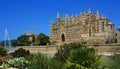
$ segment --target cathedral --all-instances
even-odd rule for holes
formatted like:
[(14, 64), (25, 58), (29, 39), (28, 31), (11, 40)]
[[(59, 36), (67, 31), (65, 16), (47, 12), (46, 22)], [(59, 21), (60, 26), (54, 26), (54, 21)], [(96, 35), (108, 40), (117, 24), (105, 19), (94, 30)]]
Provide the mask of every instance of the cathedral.
[(86, 12), (81, 12), (78, 14), (70, 16), (66, 14), (64, 17), (60, 17), (60, 15), (61, 14), (57, 13), (57, 17), (55, 22), (54, 23), (51, 19), (50, 22), (50, 34), (49, 39), (50, 37), (50, 42), (59, 43), (65, 43), (80, 42), (84, 41), (90, 44), (94, 42), (105, 43), (105, 41), (109, 38), (116, 38), (116, 34), (114, 30), (114, 25), (110, 20), (105, 17), (105, 15), (100, 16), (99, 13), (99, 11), (94, 12), (96, 13), (92, 12), (90, 9)]

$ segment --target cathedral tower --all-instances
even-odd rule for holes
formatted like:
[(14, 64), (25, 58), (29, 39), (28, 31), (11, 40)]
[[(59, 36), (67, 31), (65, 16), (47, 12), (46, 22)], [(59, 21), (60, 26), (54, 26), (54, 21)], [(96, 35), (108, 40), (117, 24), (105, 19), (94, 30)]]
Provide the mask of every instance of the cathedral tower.
[(117, 30), (117, 42), (120, 43), (120, 25)]

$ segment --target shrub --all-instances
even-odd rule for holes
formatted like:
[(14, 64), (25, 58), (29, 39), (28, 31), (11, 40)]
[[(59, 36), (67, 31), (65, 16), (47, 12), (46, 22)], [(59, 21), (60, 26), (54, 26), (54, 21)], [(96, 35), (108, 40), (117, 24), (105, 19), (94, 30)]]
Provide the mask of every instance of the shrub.
[(120, 62), (120, 54), (115, 54), (109, 58), (112, 59), (113, 63), (111, 66), (110, 64), (111, 68), (112, 69), (120, 69), (120, 64), (119, 66)]
[(101, 64), (101, 56), (97, 56), (94, 50), (95, 49), (89, 48), (85, 47), (87, 46), (81, 45), (78, 43), (72, 43), (70, 44), (66, 44), (60, 47), (60, 48), (55, 55), (54, 58), (58, 60), (63, 62), (64, 64), (62, 69), (88, 69), (91, 68), (89, 69), (99, 68)]
[(19, 50), (14, 50), (16, 51), (12, 53), (13, 55), (13, 57), (25, 57), (30, 55), (30, 52), (29, 51), (22, 48), (17, 49)]
[(31, 63), (27, 61), (24, 57), (19, 57), (21, 58), (15, 58), (6, 60), (2, 65), (4, 67), (12, 67), (20, 69), (27, 69), (29, 64)]
[(5, 60), (10, 59), (14, 57), (11, 55), (4, 55), (6, 56), (1, 56), (0, 59), (0, 66)]
[(80, 47), (81, 48), (71, 50), (69, 54), (64, 67), (66, 68), (64, 69), (69, 69), (67, 68), (72, 69), (77, 69), (75, 68), (80, 69), (94, 69), (102, 67), (101, 66), (101, 56), (98, 56), (96, 55), (94, 50), (86, 47), (87, 46), (84, 46)]
[(69, 54), (70, 50), (80, 48), (82, 46), (80, 44), (76, 43), (72, 43), (68, 44), (65, 44), (59, 48), (57, 52), (54, 57), (56, 59), (60, 61), (65, 62), (65, 61), (67, 58)]
[(7, 54), (7, 49), (6, 49), (1, 46), (0, 47), (0, 56), (3, 56)]
[(46, 55), (47, 54), (36, 53), (38, 54), (32, 54), (29, 56), (25, 58), (32, 63), (29, 65), (29, 69), (61, 69), (62, 64), (61, 61), (56, 60), (52, 58), (51, 57)]
[(108, 40), (104, 43), (106, 44), (110, 44), (112, 42)]

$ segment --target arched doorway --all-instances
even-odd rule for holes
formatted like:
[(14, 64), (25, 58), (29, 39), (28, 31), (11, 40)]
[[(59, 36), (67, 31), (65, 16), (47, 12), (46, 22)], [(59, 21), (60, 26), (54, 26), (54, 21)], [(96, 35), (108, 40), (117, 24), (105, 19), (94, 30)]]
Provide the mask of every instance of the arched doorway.
[(61, 39), (64, 43), (65, 39), (65, 35), (63, 33), (61, 36)]

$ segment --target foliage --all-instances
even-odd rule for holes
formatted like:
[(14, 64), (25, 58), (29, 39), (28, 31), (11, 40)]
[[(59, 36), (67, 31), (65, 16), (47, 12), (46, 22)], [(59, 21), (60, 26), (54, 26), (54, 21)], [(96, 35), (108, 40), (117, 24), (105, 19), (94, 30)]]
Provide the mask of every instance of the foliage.
[(7, 54), (7, 49), (6, 49), (1, 46), (0, 47), (0, 56), (3, 56)]
[(12, 46), (17, 46), (18, 44), (16, 39), (12, 39), (14, 40), (11, 40)]
[(37, 40), (41, 41), (39, 43), (39, 45), (47, 45), (48, 42), (49, 44), (49, 37), (43, 33), (40, 33), (37, 38)]
[(104, 43), (106, 44), (117, 43), (117, 39), (113, 39), (115, 40), (108, 40)]
[(9, 54), (10, 55), (1, 56), (0, 59), (0, 65), (6, 60), (12, 58), (13, 58), (13, 56)]
[(49, 62), (49, 64), (50, 68), (48, 69), (62, 69), (63, 65), (63, 62), (60, 61), (55, 59), (51, 58)]
[(13, 55), (13, 57), (25, 57), (30, 55), (30, 52), (29, 51), (22, 48), (17, 49), (19, 50), (14, 50), (16, 51), (12, 53)]
[(101, 67), (101, 63), (102, 61), (101, 56), (97, 56), (94, 50), (95, 49), (89, 48), (85, 47), (87, 46), (81, 45), (78, 43), (72, 43), (70, 44), (66, 44), (60, 47), (60, 48), (55, 55), (54, 58), (58, 60), (63, 62), (64, 64), (63, 68), (66, 69), (87, 69), (100, 68)]
[(0, 41), (0, 46), (4, 46), (5, 41)]
[(24, 58), (25, 57), (21, 57), (19, 58), (15, 58), (6, 60), (2, 65), (2, 66), (7, 67), (12, 67), (22, 69), (27, 69), (29, 64), (31, 63)]
[(108, 40), (104, 43), (106, 44), (110, 44), (111, 42), (112, 41)]
[(112, 69), (113, 65), (114, 65), (114, 61), (109, 57), (111, 56), (102, 56), (103, 60), (104, 60), (102, 64), (102, 68), (105, 69)]
[(31, 62), (31, 64), (29, 65), (29, 69), (61, 69), (62, 63), (59, 61), (54, 59), (49, 56), (48, 56), (44, 54), (39, 53), (35, 54), (32, 54), (29, 56), (25, 58)]
[(114, 55), (110, 57), (114, 62), (114, 64), (113, 64), (111, 69), (119, 69), (120, 67), (119, 63), (120, 65), (120, 54), (114, 54)]
[[(15, 46), (24, 46), (37, 45), (37, 46), (40, 45), (47, 45), (47, 43), (50, 43), (49, 38), (48, 36), (43, 33), (41, 33), (37, 35), (37, 39), (35, 36), (36, 35), (29, 35), (25, 34), (20, 36), (16, 39), (11, 40), (12, 45)], [(0, 44), (2, 46), (4, 46), (4, 41), (1, 41)], [(30, 38), (31, 38), (31, 39), (30, 40)]]
[(75, 69), (77, 68), (78, 69), (87, 69), (100, 68), (101, 63), (100, 65), (101, 61), (101, 56), (98, 56), (96, 55), (94, 50), (86, 47), (87, 46), (84, 46), (80, 47), (81, 48), (71, 50), (66, 61), (65, 65), (65, 69), (69, 69), (67, 68), (72, 69), (70, 68)]
[[(14, 47), (15, 46), (24, 46), (37, 45), (47, 45), (48, 42), (49, 44), (49, 37), (43, 33), (39, 33), (41, 34), (38, 34), (37, 38), (35, 38), (35, 35), (30, 35), (24, 34), (26, 35), (21, 35), (21, 36), (16, 39), (18, 40), (11, 40), (11, 41)], [(30, 39), (31, 38), (33, 39)]]
[(67, 58), (69, 54), (70, 50), (80, 48), (82, 46), (80, 44), (76, 43), (72, 43), (68, 44), (65, 44), (59, 48), (57, 52), (54, 57), (56, 59), (60, 61), (65, 62), (65, 61)]
[(17, 38), (18, 42), (18, 45), (24, 46), (28, 46), (30, 44), (28, 40), (29, 40), (29, 36), (25, 35), (23, 35)]
[(104, 60), (102, 64), (103, 69), (120, 69), (120, 64), (119, 66), (120, 62), (120, 54), (113, 54), (115, 55), (107, 56), (103, 56), (103, 60)]
[(82, 41), (82, 44), (87, 44), (87, 42), (86, 41)]

